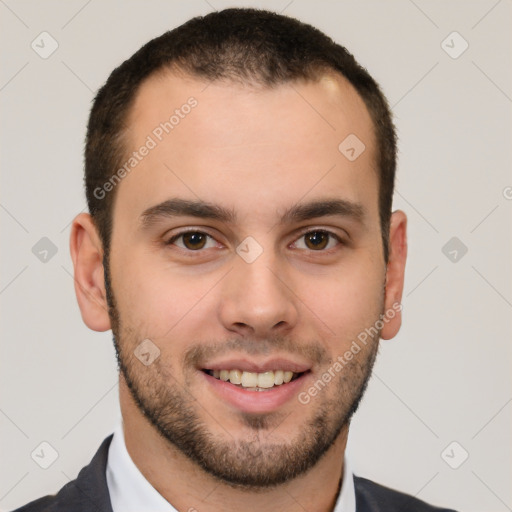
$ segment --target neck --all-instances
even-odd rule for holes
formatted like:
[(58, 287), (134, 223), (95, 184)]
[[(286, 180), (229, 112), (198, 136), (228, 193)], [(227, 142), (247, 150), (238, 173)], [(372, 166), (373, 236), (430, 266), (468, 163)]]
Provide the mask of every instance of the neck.
[(314, 467), (305, 474), (279, 486), (257, 490), (235, 488), (214, 478), (185, 456), (158, 433), (154, 427), (140, 411), (134, 402), (122, 378), (120, 378), (120, 397), (126, 447), (131, 458), (139, 470), (152, 486), (177, 510), (209, 512), (220, 511), (231, 512), (243, 510), (248, 512), (266, 510), (281, 510), (294, 511), (315, 510), (321, 512), (333, 511), (335, 505), (343, 472), (343, 459), (348, 433), (348, 427), (342, 431), (333, 445)]

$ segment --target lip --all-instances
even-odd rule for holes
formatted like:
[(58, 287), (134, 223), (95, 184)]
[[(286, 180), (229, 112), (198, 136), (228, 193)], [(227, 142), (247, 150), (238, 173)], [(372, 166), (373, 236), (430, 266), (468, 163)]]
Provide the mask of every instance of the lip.
[[(247, 413), (258, 414), (274, 412), (291, 400), (295, 398), (301, 389), (306, 385), (311, 372), (306, 372), (291, 382), (274, 387), (265, 391), (250, 391), (214, 377), (202, 371), (200, 371), (207, 385), (212, 391), (221, 401), (226, 402), (238, 411)], [(230, 367), (223, 366), (222, 369), (233, 368), (237, 368), (236, 366)], [(216, 367), (214, 369), (221, 369)]]
[(200, 369), (217, 370), (237, 370), (249, 372), (260, 373), (279, 370), (287, 371), (291, 371), (295, 373), (303, 373), (311, 370), (311, 366), (306, 364), (295, 362), (282, 358), (275, 358), (267, 361), (257, 362), (239, 358), (207, 363)]

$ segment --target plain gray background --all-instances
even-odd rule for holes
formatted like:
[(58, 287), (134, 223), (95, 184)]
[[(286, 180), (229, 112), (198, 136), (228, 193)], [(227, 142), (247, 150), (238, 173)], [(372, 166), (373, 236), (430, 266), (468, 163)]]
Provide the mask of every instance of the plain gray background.
[[(75, 297), (68, 243), (71, 219), (86, 207), (82, 183), (82, 148), (91, 99), (113, 68), (150, 39), (196, 15), (231, 6), (264, 6), (313, 24), (347, 47), (381, 84), (393, 108), (400, 139), (400, 155), (395, 204), (409, 216), (409, 256), (404, 297), (404, 326), (395, 340), (383, 342), (371, 384), (352, 425), (348, 450), (356, 473), (430, 501), (469, 512), (512, 511), (512, 459), (511, 312), (512, 305), (511, 252), (512, 187), (511, 162), (511, 0), (445, 1), (436, 0), (223, 2), (219, 0), (173, 1), (26, 1), (0, 0), (1, 42), (0, 100), (2, 121), (0, 214), (2, 249), (0, 288), (1, 312), (0, 425), (1, 431), (0, 508), (7, 511), (39, 496), (57, 491), (85, 465), (119, 419), (117, 376), (110, 332), (95, 334), (83, 325)], [(48, 442), (59, 455), (52, 465), (43, 470), (30, 455), (41, 452), (41, 442)], [(46, 60), (33, 50), (32, 43), (51, 50), (51, 40), (41, 32), (47, 31), (59, 46)], [(40, 247), (48, 247), (47, 237), (55, 247), (41, 262)]]

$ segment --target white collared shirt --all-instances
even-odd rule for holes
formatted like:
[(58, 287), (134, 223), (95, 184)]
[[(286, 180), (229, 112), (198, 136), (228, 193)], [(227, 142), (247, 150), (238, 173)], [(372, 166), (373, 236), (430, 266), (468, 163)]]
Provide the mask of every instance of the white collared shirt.
[[(175, 508), (149, 483), (139, 470), (131, 458), (125, 444), (122, 420), (115, 429), (113, 438), (109, 448), (106, 476), (113, 512), (177, 512)], [(343, 484), (333, 512), (355, 512), (355, 491), (352, 471), (345, 456), (343, 475)]]

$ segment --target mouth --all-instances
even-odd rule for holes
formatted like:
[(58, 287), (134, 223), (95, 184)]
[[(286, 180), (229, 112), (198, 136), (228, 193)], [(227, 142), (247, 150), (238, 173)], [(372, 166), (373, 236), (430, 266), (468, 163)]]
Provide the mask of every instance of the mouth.
[(237, 411), (253, 414), (262, 414), (275, 412), (286, 406), (291, 406), (299, 393), (311, 381), (312, 369), (310, 365), (295, 363), (287, 359), (276, 359), (260, 364), (242, 359), (232, 359), (228, 361), (206, 363), (204, 367), (198, 369), (204, 377), (205, 385), (215, 398)]
[(262, 372), (256, 372), (244, 371), (237, 369), (202, 369), (206, 374), (220, 381), (228, 382), (233, 385), (248, 391), (252, 391), (265, 392), (284, 385), (296, 380), (303, 376), (308, 371), (300, 372), (295, 372), (288, 370), (273, 370)]

